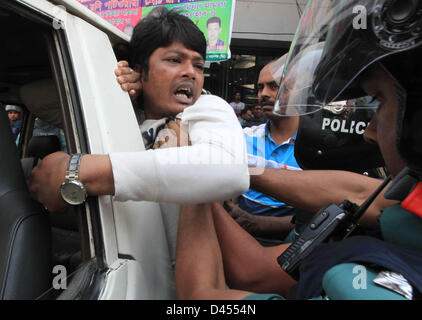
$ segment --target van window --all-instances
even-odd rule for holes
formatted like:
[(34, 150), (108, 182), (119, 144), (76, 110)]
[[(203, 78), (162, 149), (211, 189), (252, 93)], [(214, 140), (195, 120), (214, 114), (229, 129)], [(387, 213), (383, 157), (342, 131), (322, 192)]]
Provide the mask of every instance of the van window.
[[(24, 173), (28, 179), (33, 166), (41, 159), (53, 152), (62, 151), (69, 153), (90, 152), (87, 141), (80, 110), (78, 110), (77, 91), (72, 80), (72, 71), (66, 46), (66, 30), (54, 28), (51, 18), (18, 3), (10, 2), (0, 2), (0, 41), (2, 45), (0, 52), (0, 102), (3, 107), (8, 104), (20, 106), (23, 110), (21, 117), (22, 124), (16, 144), (19, 152)], [(96, 197), (88, 203), (90, 219), (88, 224), (86, 206), (80, 206), (68, 209), (66, 213), (48, 212), (51, 225), (51, 288), (37, 298), (42, 299), (54, 299), (64, 292), (71, 281), (74, 274), (81, 270), (86, 263), (95, 261), (96, 268), (102, 268), (101, 245), (100, 237), (93, 235), (93, 229), (98, 228), (95, 217), (98, 207)], [(65, 272), (66, 286), (54, 280), (60, 270), (61, 277)]]

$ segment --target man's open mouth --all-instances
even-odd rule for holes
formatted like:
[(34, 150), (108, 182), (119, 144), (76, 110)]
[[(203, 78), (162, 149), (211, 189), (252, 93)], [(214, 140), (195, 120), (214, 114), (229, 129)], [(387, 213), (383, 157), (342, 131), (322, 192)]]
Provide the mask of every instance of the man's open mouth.
[(193, 91), (191, 87), (180, 87), (174, 93), (180, 103), (187, 104), (191, 104), (192, 102), (193, 95)]

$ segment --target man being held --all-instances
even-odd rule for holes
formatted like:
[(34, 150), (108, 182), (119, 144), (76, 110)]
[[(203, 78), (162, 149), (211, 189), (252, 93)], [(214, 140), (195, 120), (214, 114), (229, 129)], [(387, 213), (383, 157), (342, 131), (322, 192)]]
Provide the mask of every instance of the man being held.
[[(201, 95), (204, 79), (203, 71), (206, 53), (206, 43), (203, 34), (190, 19), (171, 11), (162, 11), (143, 19), (135, 28), (130, 44), (133, 65), (140, 78), (134, 86), (138, 91), (138, 104), (142, 106), (147, 120), (143, 125), (150, 143), (147, 147), (153, 147), (160, 126), (166, 125), (166, 118), (180, 114), (181, 122), (176, 125), (187, 129), (191, 145), (181, 148), (170, 148), (137, 152), (123, 152), (106, 155), (83, 155), (79, 166), (79, 179), (84, 185), (88, 195), (114, 195), (117, 201), (134, 200), (159, 201), (174, 203), (193, 203), (215, 201), (236, 196), (247, 190), (249, 179), (244, 153), (244, 141), (241, 129), (237, 119), (225, 101), (215, 96)], [(32, 176), (31, 191), (36, 192), (39, 201), (51, 211), (60, 211), (67, 207), (68, 199), (61, 188), (70, 156), (61, 151), (47, 156), (33, 171)], [(213, 159), (221, 159), (221, 163), (213, 163)], [(85, 199), (79, 199), (77, 203), (82, 203)]]
[[(283, 117), (275, 116), (272, 112), (278, 89), (278, 85), (271, 72), (272, 61), (265, 66), (260, 72), (258, 81), (259, 117), (263, 114), (262, 109), (269, 120), (257, 126), (244, 128), (244, 132), (246, 141), (249, 166), (258, 166), (283, 170), (300, 170), (294, 156), (294, 141), (299, 121), (298, 117)], [(289, 232), (292, 227), (290, 223), (292, 216), (295, 212), (294, 208), (272, 197), (257, 191), (250, 189), (239, 198), (239, 207), (230, 201), (226, 201), (226, 208), (235, 219), (248, 231), (257, 236), (281, 238), (284, 234), (279, 231)], [(268, 216), (284, 217), (262, 225), (263, 219), (258, 219), (263, 215)], [(124, 83), (121, 88), (128, 90), (134, 83)], [(278, 61), (282, 64), (286, 61), (286, 55)], [(257, 173), (258, 177), (262, 173), (259, 168)], [(269, 225), (277, 227), (268, 229)], [(126, 80), (130, 80), (130, 75), (127, 76)]]

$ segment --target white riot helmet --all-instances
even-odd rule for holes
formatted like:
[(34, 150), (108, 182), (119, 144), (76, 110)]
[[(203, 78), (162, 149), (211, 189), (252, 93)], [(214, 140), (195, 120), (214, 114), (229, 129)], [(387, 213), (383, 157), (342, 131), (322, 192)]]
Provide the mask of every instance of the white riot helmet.
[[(375, 63), (380, 63), (393, 77), (401, 88), (399, 100), (399, 113), (397, 127), (397, 143), (398, 151), (408, 167), (422, 176), (422, 133), (420, 127), (422, 120), (422, 58), (422, 0), (310, 0), (303, 14), (296, 33), (282, 77), (277, 103), (280, 111), (274, 110), (282, 115), (299, 115), (319, 110), (336, 101), (362, 98), (365, 94), (359, 85), (359, 77)], [(295, 69), (306, 69), (305, 80), (301, 80), (299, 86), (290, 87), (285, 83)], [(365, 110), (375, 110), (377, 105), (370, 101), (360, 107)], [(315, 53), (311, 59), (309, 54), (321, 45), (321, 53), (318, 59)], [(283, 99), (289, 96), (304, 95), (300, 98)]]

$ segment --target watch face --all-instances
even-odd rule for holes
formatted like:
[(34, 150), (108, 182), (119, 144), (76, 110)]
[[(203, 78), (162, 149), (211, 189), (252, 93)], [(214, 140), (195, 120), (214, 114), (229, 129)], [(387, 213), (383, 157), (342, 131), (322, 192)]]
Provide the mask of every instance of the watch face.
[(61, 187), (61, 194), (63, 199), (68, 203), (72, 205), (78, 205), (82, 203), (86, 200), (86, 193), (85, 189), (82, 184), (78, 181), (68, 181), (70, 182), (65, 182)]

